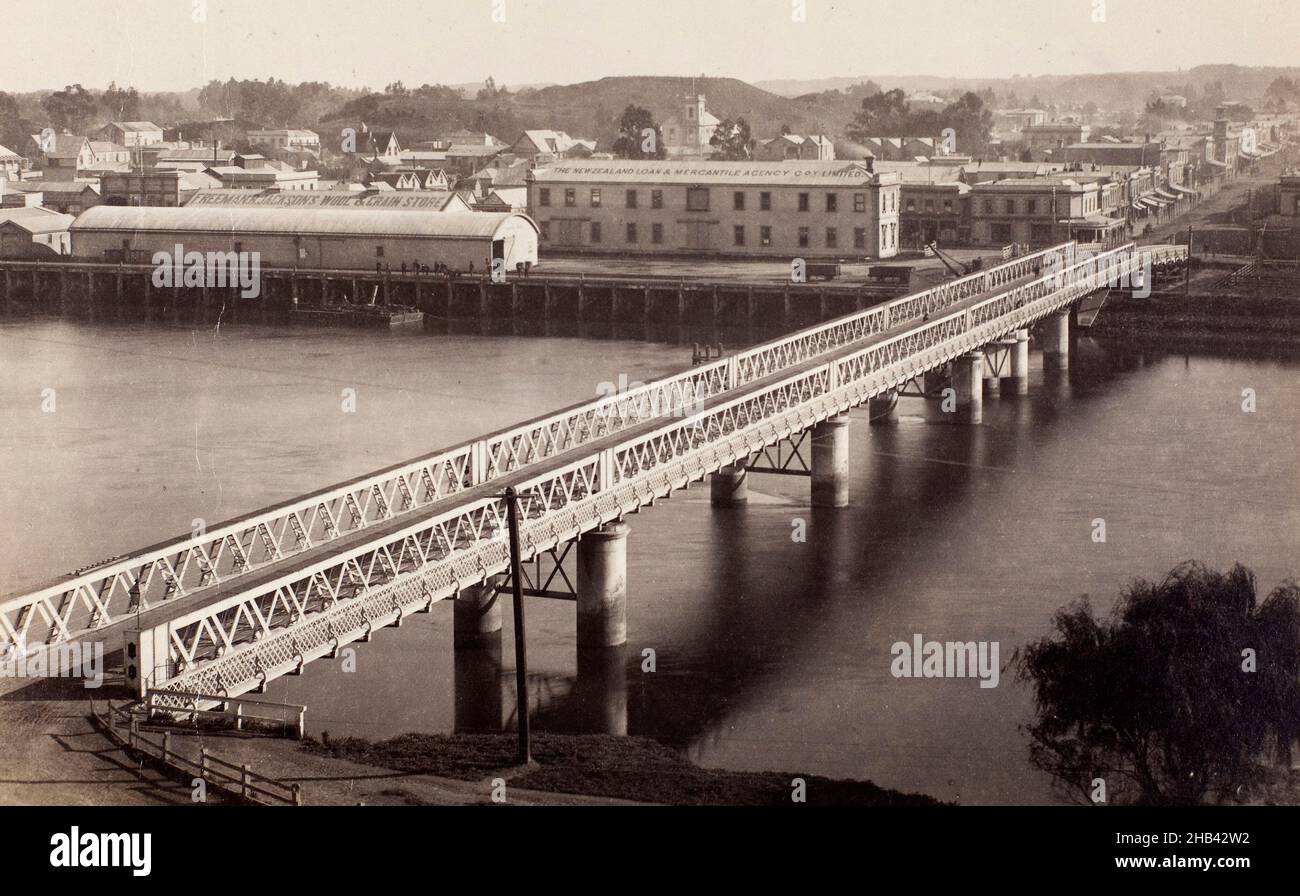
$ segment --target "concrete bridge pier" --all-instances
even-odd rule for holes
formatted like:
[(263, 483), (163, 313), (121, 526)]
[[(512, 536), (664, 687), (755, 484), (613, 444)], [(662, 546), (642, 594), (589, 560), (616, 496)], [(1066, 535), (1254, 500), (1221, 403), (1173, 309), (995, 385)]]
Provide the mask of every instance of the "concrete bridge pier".
[(978, 425), (982, 421), (983, 375), (985, 361), (983, 351), (974, 351), (953, 360), (953, 368), (952, 387), (955, 391), (956, 413), (959, 421)]
[(723, 467), (710, 476), (710, 489), (711, 505), (719, 507), (737, 506), (747, 503), (747, 472), (744, 466), (732, 465)]
[(848, 483), (849, 451), (848, 430), (850, 419), (847, 414), (840, 414), (814, 426), (811, 435), (812, 448), (811, 469), (811, 500), (813, 506), (826, 507), (845, 507), (849, 504)]
[(453, 644), (456, 649), (468, 649), (500, 645), (502, 626), (502, 603), (496, 591), (497, 586), (505, 581), (505, 576), (492, 576), (481, 585), (474, 585), (463, 589), (453, 602)]
[(1069, 360), (1069, 322), (1071, 314), (1068, 308), (1048, 316), (1041, 324), (1041, 331), (1044, 365), (1044, 369), (1059, 371), (1067, 369)]
[(870, 425), (878, 425), (896, 422), (897, 418), (897, 404), (899, 396), (897, 390), (890, 390), (868, 400), (868, 416)]
[(627, 541), (631, 527), (621, 522), (612, 522), (582, 536), (578, 544), (576, 589), (577, 593), (577, 644), (578, 648), (613, 647), (626, 643), (627, 569)]
[(1007, 387), (1013, 395), (1028, 395), (1029, 387), (1029, 331), (1025, 329), (1015, 330), (1011, 339), (1015, 340), (1010, 352), (1010, 374), (1007, 378)]
[(999, 343), (995, 343), (985, 351), (985, 359), (982, 373), (983, 381), (982, 386), (984, 395), (988, 397), (998, 397), (1000, 393), (1000, 378), (999, 373), (1005, 362), (1004, 349)]

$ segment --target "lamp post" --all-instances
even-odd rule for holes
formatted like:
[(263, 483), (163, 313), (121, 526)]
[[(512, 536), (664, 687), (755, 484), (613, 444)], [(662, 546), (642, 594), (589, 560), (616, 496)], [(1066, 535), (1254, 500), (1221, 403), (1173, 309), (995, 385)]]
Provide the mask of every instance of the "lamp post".
[(518, 746), (517, 759), (519, 764), (525, 765), (531, 762), (525, 626), (523, 604), (518, 515), (518, 494), (512, 485), (505, 490), (510, 546), (510, 563), (513, 600), (514, 641), (516, 662), (517, 718)]

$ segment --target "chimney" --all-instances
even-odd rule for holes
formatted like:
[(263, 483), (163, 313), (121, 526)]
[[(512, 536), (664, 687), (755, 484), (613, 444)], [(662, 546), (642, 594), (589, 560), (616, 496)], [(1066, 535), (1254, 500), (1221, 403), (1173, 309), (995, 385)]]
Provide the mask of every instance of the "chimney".
[(865, 164), (866, 170), (870, 173), (874, 173), (874, 157), (870, 155), (865, 158)]

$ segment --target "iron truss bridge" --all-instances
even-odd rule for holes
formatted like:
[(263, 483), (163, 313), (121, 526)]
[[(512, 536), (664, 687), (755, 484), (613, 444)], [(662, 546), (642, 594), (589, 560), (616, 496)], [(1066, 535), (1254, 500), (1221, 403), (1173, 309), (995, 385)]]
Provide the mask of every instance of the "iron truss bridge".
[(542, 554), (727, 466), (761, 452), (826, 420), (1110, 286), (1140, 282), (1140, 272), (1186, 260), (1185, 246), (1126, 247), (1084, 256), (1075, 243), (1066, 243), (787, 336), (622, 393), (572, 406), (492, 434), (223, 523), (200, 535), (182, 537), (89, 567), (0, 603), (0, 653), (104, 635), (109, 627), (153, 629), (166, 647), (147, 674), (149, 687), (237, 696), (317, 659), (508, 569), (504, 487), (513, 485), (519, 493), (524, 560)]

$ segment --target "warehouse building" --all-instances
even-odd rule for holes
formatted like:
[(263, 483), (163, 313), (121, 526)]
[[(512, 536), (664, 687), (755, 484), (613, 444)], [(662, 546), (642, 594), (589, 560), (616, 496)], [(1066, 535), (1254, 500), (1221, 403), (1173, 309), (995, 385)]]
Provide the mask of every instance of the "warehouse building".
[(0, 258), (11, 259), (41, 259), (69, 254), (69, 229), (74, 217), (39, 207), (23, 207), (0, 210)]
[(887, 258), (897, 254), (899, 242), (899, 175), (871, 171), (869, 163), (800, 161), (778, 163), (573, 160), (528, 172), (528, 209), (540, 228), (542, 247), (559, 252), (662, 256), (707, 254), (711, 257), (837, 259)]
[(72, 254), (75, 258), (126, 260), (148, 263), (155, 252), (173, 252), (178, 244), (187, 252), (258, 252), (261, 266), (340, 269), (398, 268), (402, 264), (434, 266), (439, 263), (458, 271), (488, 271), (493, 259), (503, 259), (507, 270), (537, 263), (538, 229), (531, 219), (522, 214), (464, 213), (421, 214), (403, 210), (305, 208), (213, 207), (203, 206), (182, 208), (97, 206), (78, 217), (71, 227)]

